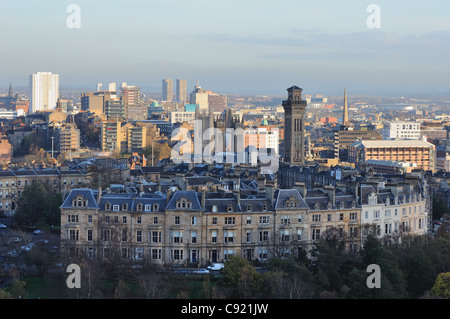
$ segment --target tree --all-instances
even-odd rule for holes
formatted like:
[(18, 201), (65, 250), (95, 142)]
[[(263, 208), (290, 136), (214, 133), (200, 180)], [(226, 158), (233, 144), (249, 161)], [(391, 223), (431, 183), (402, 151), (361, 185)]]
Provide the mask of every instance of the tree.
[(225, 263), (225, 267), (221, 271), (223, 275), (221, 282), (222, 285), (226, 290), (228, 297), (235, 298), (242, 298), (246, 299), (251, 297), (260, 290), (262, 281), (261, 277), (252, 265), (245, 259), (240, 257), (232, 256)]
[(385, 246), (375, 237), (369, 234), (364, 242), (360, 254), (365, 265), (375, 264), (379, 266), (381, 271), (381, 289), (374, 288), (372, 289), (368, 289), (367, 298), (375, 298), (398, 299), (407, 297), (407, 283), (403, 273), (398, 265), (398, 258)]
[(30, 185), (25, 186), (24, 190), (18, 201), (18, 207), (14, 216), (15, 224), (27, 226), (35, 225), (39, 222), (44, 225), (52, 226), (56, 226), (60, 224), (59, 212), (59, 208), (62, 203), (62, 196), (59, 194), (49, 194), (43, 185), (43, 184), (38, 181)]
[(431, 291), (434, 295), (442, 298), (449, 299), (450, 297), (450, 272), (446, 272), (448, 273), (440, 273), (437, 277)]

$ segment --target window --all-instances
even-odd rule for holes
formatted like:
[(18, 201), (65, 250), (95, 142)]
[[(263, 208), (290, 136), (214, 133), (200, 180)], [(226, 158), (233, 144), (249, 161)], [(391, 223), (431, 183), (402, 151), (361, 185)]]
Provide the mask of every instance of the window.
[(266, 249), (259, 249), (258, 253), (259, 251), (258, 257), (259, 255), (259, 259), (264, 260), (266, 260), (268, 257), (268, 250)]
[(174, 223), (177, 225), (181, 224), (180, 223), (180, 217), (179, 216), (175, 216), (174, 219)]
[(142, 203), (138, 203), (137, 206), (136, 210), (138, 211), (142, 211), (143, 206)]
[(225, 217), (225, 225), (234, 225), (235, 223), (235, 217)]
[(377, 219), (380, 218), (380, 211), (376, 210), (378, 211), (374, 211), (373, 217), (375, 218), (373, 219)]
[(252, 217), (251, 216), (247, 216), (246, 219), (246, 223), (247, 225), (251, 225), (252, 223)]
[(88, 223), (92, 223), (92, 215), (88, 215)]
[(141, 230), (137, 230), (136, 233), (136, 241), (138, 242), (142, 242), (142, 232)]
[(341, 213), (339, 215), (339, 220), (342, 221), (344, 220), (344, 215), (345, 214)]
[(312, 217), (312, 222), (320, 222), (321, 220), (321, 215), (319, 214), (313, 214)]
[(195, 244), (196, 242), (197, 244), (197, 231), (192, 231), (191, 234), (191, 243)]
[(191, 225), (197, 225), (197, 217), (191, 217)]
[(80, 240), (79, 239), (79, 230), (75, 229), (70, 229), (69, 232), (69, 240), (76, 241)]
[(312, 240), (319, 240), (320, 238), (320, 234), (321, 230), (319, 229), (312, 229)]
[(327, 221), (330, 222), (332, 221), (332, 214), (327, 214)]
[(106, 203), (105, 206), (105, 210), (111, 210), (111, 204), (110, 203)]
[(157, 260), (162, 258), (162, 250), (160, 249), (152, 249), (152, 259)]
[(249, 204), (247, 204), (246, 208), (247, 212), (251, 212), (252, 210), (252, 206)]
[(213, 217), (212, 219), (212, 223), (213, 225), (217, 225), (217, 217)]
[(151, 211), (151, 205), (147, 204), (144, 206), (144, 210), (148, 212), (149, 211)]
[(232, 212), (233, 211), (232, 206), (233, 205), (228, 205), (227, 208), (227, 212)]
[(247, 243), (251, 243), (251, 231), (247, 231), (246, 234), (246, 241)]
[(122, 241), (125, 242), (127, 241), (127, 230), (122, 230)]
[(102, 235), (103, 242), (104, 241), (106, 242), (109, 241), (110, 237), (110, 231), (108, 230), (103, 230)]
[(174, 243), (183, 243), (183, 233), (178, 231), (175, 231), (171, 233), (172, 241)]
[(153, 207), (153, 211), (159, 211), (159, 204), (154, 204)]
[(175, 260), (182, 260), (183, 258), (183, 250), (175, 249), (173, 250), (172, 251), (172, 259)]
[(127, 224), (127, 216), (123, 216), (122, 218), (122, 222), (123, 224)]
[(259, 241), (261, 242), (270, 240), (269, 239), (269, 232), (267, 231), (260, 231), (259, 234)]
[(214, 205), (212, 207), (212, 212), (217, 212), (217, 207), (218, 206)]
[(233, 243), (234, 241), (234, 231), (224, 231), (224, 242), (227, 243)]
[(281, 231), (280, 235), (281, 233), (280, 241), (282, 242), (286, 242), (290, 241), (290, 231), (288, 230), (281, 230)]
[(298, 229), (297, 232), (297, 239), (298, 241), (302, 241), (303, 239), (303, 231), (302, 229)]
[(269, 224), (270, 216), (260, 216), (260, 224)]
[(290, 216), (284, 215), (286, 216), (281, 216), (281, 224), (285, 224), (286, 225), (291, 223), (291, 219)]
[(298, 223), (302, 223), (302, 215), (298, 215), (297, 217), (297, 221)]
[(355, 212), (351, 213), (350, 214), (350, 220), (353, 220), (351, 221), (357, 220), (357, 213)]
[(212, 231), (211, 234), (211, 242), (213, 243), (217, 243), (217, 231)]
[(357, 227), (349, 227), (349, 237), (352, 238), (356, 238), (358, 233)]
[(87, 232), (87, 241), (92, 241), (93, 239), (93, 233), (92, 229), (88, 229)]
[(113, 205), (113, 211), (119, 211), (119, 205)]
[(152, 231), (151, 233), (152, 239), (152, 243), (161, 243), (162, 239), (162, 232), (160, 231)]
[(114, 216), (114, 223), (117, 224), (118, 224), (119, 220), (119, 217), (118, 216)]
[(153, 224), (157, 225), (158, 223), (158, 217), (153, 217)]
[(142, 224), (142, 218), (143, 217), (139, 216), (137, 218), (137, 224)]
[(68, 222), (71, 223), (78, 223), (78, 215), (68, 215)]

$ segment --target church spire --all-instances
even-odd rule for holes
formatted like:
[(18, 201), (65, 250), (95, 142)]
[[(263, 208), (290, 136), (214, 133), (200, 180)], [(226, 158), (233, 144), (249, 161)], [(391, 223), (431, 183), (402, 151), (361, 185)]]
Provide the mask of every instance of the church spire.
[(344, 102), (343, 119), (343, 126), (348, 126), (349, 124), (348, 112), (347, 97), (347, 92), (345, 87), (344, 96)]
[(10, 83), (8, 96), (12, 97), (13, 96), (12, 85), (11, 83)]

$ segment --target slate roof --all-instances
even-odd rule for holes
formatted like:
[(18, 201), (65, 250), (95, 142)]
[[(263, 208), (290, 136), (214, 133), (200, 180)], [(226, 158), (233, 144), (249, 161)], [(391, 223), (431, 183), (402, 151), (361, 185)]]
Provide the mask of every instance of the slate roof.
[[(61, 206), (61, 208), (72, 208), (72, 201), (75, 197), (80, 195), (87, 199), (87, 207), (91, 209), (98, 209), (99, 207), (97, 204), (96, 196), (96, 192), (90, 189), (73, 189), (68, 195)], [(79, 208), (81, 207), (76, 207)]]
[(179, 199), (184, 198), (191, 201), (192, 204), (190, 209), (182, 208), (180, 209), (185, 210), (195, 211), (204, 209), (202, 208), (196, 191), (189, 191), (177, 190), (172, 196), (168, 203), (166, 207), (167, 210), (178, 210), (179, 208), (176, 207), (176, 203)]
[(294, 209), (308, 209), (308, 205), (307, 204), (297, 189), (279, 189), (278, 192), (276, 200), (275, 209), (290, 209), (285, 207), (285, 202), (287, 198), (293, 197), (298, 200), (299, 204), (297, 208), (291, 208)]

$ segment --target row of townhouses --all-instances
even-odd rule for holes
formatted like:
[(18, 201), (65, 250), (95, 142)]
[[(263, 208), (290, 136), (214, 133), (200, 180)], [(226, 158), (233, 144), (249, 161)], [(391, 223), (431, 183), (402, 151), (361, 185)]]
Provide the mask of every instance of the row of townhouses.
[(423, 235), (427, 233), (428, 215), (425, 198), (422, 190), (406, 185), (377, 185), (365, 184), (359, 185), (353, 190), (331, 186), (309, 189), (302, 183), (296, 183), (292, 189), (279, 189), (274, 182), (267, 182), (262, 191), (246, 192), (240, 189), (230, 191), (182, 190), (170, 186), (165, 194), (159, 190), (134, 194), (79, 188), (71, 190), (61, 206), (61, 238), (63, 251), (72, 256), (111, 258), (121, 258), (129, 260), (147, 260), (162, 265), (192, 265), (203, 266), (213, 262), (223, 262), (233, 255), (255, 260), (265, 261), (275, 256), (298, 255), (302, 250), (309, 252), (318, 239), (333, 233), (344, 241), (346, 250), (353, 251), (360, 249), (365, 237), (370, 233), (387, 242), (400, 240), (406, 234)]

